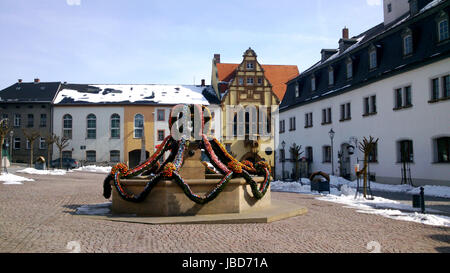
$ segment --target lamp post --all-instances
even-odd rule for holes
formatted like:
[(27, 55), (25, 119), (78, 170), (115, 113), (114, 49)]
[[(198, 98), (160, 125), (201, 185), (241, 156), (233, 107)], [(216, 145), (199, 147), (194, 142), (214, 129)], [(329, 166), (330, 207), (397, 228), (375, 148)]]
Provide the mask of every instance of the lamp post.
[(284, 182), (285, 176), (285, 146), (286, 144), (284, 140), (281, 144), (283, 149), (282, 149), (283, 151), (281, 155), (282, 155), (282, 179)]
[(13, 144), (13, 138), (14, 132), (12, 129), (10, 132), (10, 146), (9, 144), (10, 148), (9, 146), (10, 150), (10, 165), (12, 165), (12, 160)]
[(331, 141), (331, 158), (332, 172), (333, 177), (334, 175), (334, 168), (333, 151), (333, 141), (335, 134), (335, 133), (332, 128), (329, 133), (329, 134)]

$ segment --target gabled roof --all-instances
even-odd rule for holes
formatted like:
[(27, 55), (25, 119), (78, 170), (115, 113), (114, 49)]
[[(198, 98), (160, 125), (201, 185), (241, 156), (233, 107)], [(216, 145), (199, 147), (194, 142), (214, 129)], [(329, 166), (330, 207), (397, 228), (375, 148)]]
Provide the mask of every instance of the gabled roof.
[[(76, 84), (63, 84), (54, 102), (55, 105), (91, 104), (114, 104), (118, 105), (125, 104), (148, 104), (155, 105), (192, 104), (210, 105), (209, 99), (211, 99), (209, 95), (211, 86), (181, 85), (168, 85), (146, 84), (106, 84), (102, 85)], [(215, 104), (215, 101), (210, 102)]]
[(55, 97), (61, 83), (59, 82), (41, 82), (37, 83), (31, 82), (33, 83), (16, 83), (7, 88), (0, 91), (0, 103), (7, 102), (12, 103), (19, 102), (38, 102), (51, 103)]
[[(278, 98), (282, 100), (285, 94), (287, 88), (286, 83), (291, 79), (299, 75), (299, 71), (297, 65), (262, 65), (266, 77), (272, 85), (273, 91)], [(229, 83), (233, 79), (235, 78), (236, 71), (239, 65), (240, 64), (221, 63), (217, 63), (218, 79), (219, 82), (225, 82)]]

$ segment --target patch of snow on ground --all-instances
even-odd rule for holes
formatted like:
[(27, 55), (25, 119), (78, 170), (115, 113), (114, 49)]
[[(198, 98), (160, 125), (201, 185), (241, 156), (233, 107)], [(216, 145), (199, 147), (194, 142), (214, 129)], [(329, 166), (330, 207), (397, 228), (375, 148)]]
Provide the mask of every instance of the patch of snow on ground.
[(16, 185), (23, 184), (20, 182), (31, 182), (35, 181), (35, 180), (15, 175), (8, 173), (9, 174), (3, 173), (0, 176), (0, 181), (3, 182), (4, 185)]
[(108, 202), (100, 204), (84, 205), (79, 207), (75, 213), (75, 214), (80, 215), (105, 215), (110, 214), (111, 210), (112, 203), (111, 202)]
[(111, 172), (112, 167), (105, 167), (93, 165), (89, 165), (91, 166), (86, 166), (75, 169), (73, 170), (78, 171), (90, 172), (99, 173), (103, 173), (107, 174)]
[[(56, 170), (39, 170), (32, 168), (26, 168), (26, 169), (15, 171), (18, 173), (22, 173), (38, 175), (64, 175), (68, 172), (64, 170), (54, 169)], [(69, 171), (69, 172), (73, 172), (71, 171)]]

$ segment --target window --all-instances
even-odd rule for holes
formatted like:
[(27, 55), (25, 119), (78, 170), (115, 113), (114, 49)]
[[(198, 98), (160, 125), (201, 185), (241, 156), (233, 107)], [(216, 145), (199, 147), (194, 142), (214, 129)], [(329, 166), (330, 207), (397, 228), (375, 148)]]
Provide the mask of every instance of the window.
[(26, 143), (26, 148), (27, 150), (31, 150), (31, 144), (29, 140), (27, 138)]
[(163, 130), (158, 130), (157, 135), (157, 141), (164, 141), (165, 137), (165, 131)]
[(309, 163), (312, 163), (313, 161), (313, 148), (311, 147), (306, 147), (305, 151), (306, 153), (306, 158)]
[(418, 5), (417, 0), (411, 0), (410, 3), (410, 10), (412, 14), (417, 14), (418, 10)]
[(116, 114), (113, 114), (111, 117), (111, 138), (118, 139), (120, 139), (120, 115)]
[(44, 150), (46, 148), (45, 143), (46, 145), (45, 138), (40, 137), (39, 140), (39, 149)]
[(72, 151), (63, 151), (62, 154), (62, 158), (65, 159), (71, 159), (72, 157)]
[(254, 83), (254, 78), (252, 77), (248, 77), (247, 80), (247, 85), (253, 85)]
[(395, 107), (398, 109), (402, 107), (403, 96), (402, 95), (402, 89), (400, 88), (395, 90)]
[(279, 128), (280, 133), (284, 133), (285, 131), (285, 120), (281, 120), (280, 123), (280, 130)]
[(351, 120), (351, 103), (341, 104), (341, 120), (339, 121), (344, 121)]
[(392, 5), (390, 2), (387, 6), (388, 13), (391, 13), (392, 11)]
[(443, 93), (443, 97), (446, 98), (450, 98), (450, 75), (446, 75), (448, 76), (443, 77), (443, 86), (444, 88)]
[(96, 116), (93, 114), (89, 114), (87, 117), (87, 139), (96, 139)]
[(63, 117), (63, 137), (70, 139), (72, 139), (72, 116), (68, 114)]
[(262, 77), (258, 77), (258, 82), (257, 80), (258, 84), (259, 85), (263, 85), (263, 78)]
[(399, 150), (398, 151), (398, 157), (401, 163), (402, 162), (407, 162), (411, 163), (414, 161), (413, 148), (413, 142), (410, 140), (403, 140), (398, 143)]
[(4, 113), (2, 115), (2, 119), (8, 119), (8, 114)]
[(239, 85), (243, 85), (244, 83), (244, 79), (241, 77), (238, 78)]
[(28, 128), (30, 128), (34, 127), (34, 115), (32, 114), (28, 114), (27, 125)]
[(369, 155), (368, 161), (372, 163), (377, 163), (378, 161), (378, 143), (375, 143), (373, 149)]
[(21, 148), (21, 139), (19, 138), (14, 138), (14, 149), (17, 150)]
[(40, 127), (46, 127), (47, 125), (47, 115), (45, 114), (41, 114), (40, 117)]
[(144, 125), (144, 116), (140, 114), (136, 114), (134, 120), (134, 138), (141, 138), (143, 137)]
[(438, 22), (438, 30), (439, 42), (444, 41), (448, 39), (449, 39), (449, 32), (448, 23), (448, 19), (444, 19)]
[(286, 159), (285, 155), (285, 151), (286, 150), (282, 149), (280, 151), (280, 162), (284, 162)]
[(413, 44), (412, 35), (410, 34), (403, 38), (403, 55), (406, 56), (411, 55), (413, 52)]
[(450, 163), (450, 137), (444, 137), (436, 140), (437, 146), (437, 158), (439, 163)]
[(312, 112), (310, 113), (305, 114), (305, 128), (309, 128), (313, 127), (313, 114)]
[(247, 70), (253, 70), (254, 68), (254, 63), (252, 62), (247, 62), (246, 66)]
[(395, 89), (395, 101), (394, 110), (398, 110), (403, 108), (407, 108), (412, 106), (412, 101), (411, 86), (407, 86), (407, 87)]
[(86, 151), (86, 161), (89, 162), (96, 162), (96, 151)]
[(114, 151), (110, 151), (110, 162), (114, 162), (115, 163), (120, 162), (120, 151), (116, 150), (112, 150)]
[(157, 112), (157, 121), (165, 121), (165, 110), (163, 109), (158, 109)]
[(295, 96), (297, 99), (300, 95), (300, 88), (298, 83), (296, 83), (295, 86)]
[(331, 146), (323, 146), (323, 163), (331, 163)]
[(434, 78), (436, 79), (432, 79), (432, 86), (431, 99), (434, 100), (438, 100), (440, 96), (440, 91), (439, 78)]
[(332, 122), (331, 112), (331, 108), (327, 108), (322, 110), (322, 125), (324, 125), (331, 124)]
[(346, 65), (347, 79), (351, 79), (353, 76), (353, 63), (351, 59), (349, 58), (348, 57)]
[(377, 52), (375, 47), (373, 45), (369, 52), (369, 68), (371, 69), (375, 69), (377, 66)]
[(14, 117), (14, 127), (20, 127), (21, 125), (21, 115), (19, 114), (15, 114)]
[(364, 98), (364, 112), (363, 116), (373, 115), (377, 113), (376, 98), (375, 94), (374, 96), (372, 96)]
[(291, 117), (290, 120), (290, 131), (295, 131), (296, 129), (296, 119), (295, 117)]
[(312, 76), (311, 81), (311, 90), (314, 91), (316, 90), (316, 80), (315, 76)]
[(334, 69), (331, 67), (330, 66), (328, 72), (329, 86), (335, 85), (334, 84)]

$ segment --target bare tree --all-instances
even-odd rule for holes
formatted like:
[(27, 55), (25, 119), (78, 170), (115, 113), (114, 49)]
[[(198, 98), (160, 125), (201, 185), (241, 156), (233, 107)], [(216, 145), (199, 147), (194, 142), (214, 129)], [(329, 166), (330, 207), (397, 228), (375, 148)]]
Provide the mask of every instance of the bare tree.
[(364, 137), (364, 139), (362, 143), (360, 143), (359, 148), (364, 154), (364, 166), (362, 170), (359, 172), (363, 174), (364, 184), (364, 198), (367, 198), (367, 179), (368, 173), (367, 175), (368, 169), (368, 165), (369, 157), (379, 140), (380, 139), (374, 139), (371, 135), (368, 139)]
[(294, 179), (297, 180), (300, 178), (299, 175), (299, 164), (301, 156), (303, 153), (303, 151), (301, 151), (302, 147), (302, 145), (298, 145), (295, 143), (294, 142), (290, 149), (292, 160), (294, 163)]
[(3, 166), (3, 144), (5, 139), (9, 133), (11, 129), (8, 119), (4, 119), (0, 120), (0, 173), (2, 172)]
[(31, 167), (33, 163), (34, 141), (40, 136), (40, 135), (39, 131), (32, 129), (22, 129), (24, 135), (27, 140), (29, 141), (31, 149), (30, 150), (30, 156), (29, 167)]
[(55, 136), (55, 144), (58, 148), (60, 157), (60, 169), (62, 169), (62, 153), (65, 148), (68, 147), (69, 143), (68, 144), (69, 140), (67, 137), (63, 137)]
[(45, 141), (47, 145), (47, 150), (48, 154), (47, 161), (47, 168), (50, 168), (50, 163), (52, 159), (51, 158), (51, 152), (53, 144), (56, 142), (56, 137), (57, 137), (54, 133), (50, 133), (45, 137)]

